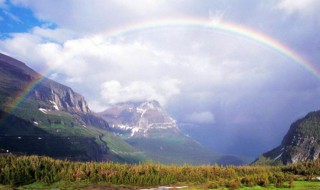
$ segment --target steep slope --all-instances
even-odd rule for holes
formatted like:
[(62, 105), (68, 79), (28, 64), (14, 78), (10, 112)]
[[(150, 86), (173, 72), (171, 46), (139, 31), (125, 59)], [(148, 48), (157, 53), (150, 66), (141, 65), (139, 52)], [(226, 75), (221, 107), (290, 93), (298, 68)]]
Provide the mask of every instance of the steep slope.
[[(0, 53), (0, 149), (5, 152), (46, 155), (58, 158), (66, 158), (74, 160), (93, 160), (100, 161), (105, 160), (126, 161), (124, 158), (114, 153), (108, 144), (111, 142), (120, 142), (116, 137), (112, 137), (108, 123), (90, 110), (83, 96), (78, 94), (68, 87), (43, 77), (31, 69), (23, 63)], [(122, 146), (133, 151), (132, 147), (123, 141)]]
[(215, 162), (218, 157), (218, 155), (207, 150), (198, 143), (181, 132), (175, 120), (167, 114), (157, 101), (143, 101), (141, 102), (127, 102), (118, 104), (101, 113), (100, 113), (108, 122), (114, 133), (121, 137), (134, 147), (146, 153), (146, 155), (153, 160), (170, 164), (172, 163), (181, 164), (187, 163), (192, 164), (207, 164)]
[(314, 160), (319, 159), (320, 155), (320, 111), (308, 113), (304, 118), (298, 120), (291, 125), (289, 130), (283, 139), (281, 145), (270, 151), (263, 154), (254, 164), (269, 164), (273, 165), (282, 164), (288, 164), (297, 163), (309, 160)]

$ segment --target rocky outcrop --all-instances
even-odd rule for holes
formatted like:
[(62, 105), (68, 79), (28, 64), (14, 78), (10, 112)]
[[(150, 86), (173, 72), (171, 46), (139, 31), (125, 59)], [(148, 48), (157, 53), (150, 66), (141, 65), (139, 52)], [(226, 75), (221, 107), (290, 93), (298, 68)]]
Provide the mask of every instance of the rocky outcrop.
[[(289, 164), (302, 162), (310, 160), (314, 160), (319, 159), (320, 155), (320, 111), (315, 111), (317, 112), (312, 112), (308, 114), (303, 118), (295, 122), (291, 125), (289, 130), (283, 139), (281, 145), (274, 149), (270, 151), (263, 154), (263, 157), (268, 159), (274, 162), (285, 164)], [(262, 161), (258, 159), (256, 162)]]
[(156, 133), (159, 132), (159, 135), (163, 134), (164, 131), (169, 131), (173, 133), (178, 133), (179, 129), (174, 119), (168, 115), (160, 105), (159, 102), (152, 100), (154, 101), (134, 102), (127, 102), (118, 104), (99, 114), (109, 123), (111, 128), (117, 133), (121, 135), (128, 133), (129, 137), (137, 136), (147, 137)]
[(64, 86), (53, 82), (49, 83), (48, 81), (46, 81), (40, 84), (38, 87), (34, 89), (33, 93), (35, 98), (38, 100), (44, 101), (48, 102), (52, 104), (52, 108), (56, 110), (61, 110), (73, 113), (85, 113), (83, 114), (91, 113), (86, 101), (85, 101), (84, 97), (76, 93), (70, 88)]

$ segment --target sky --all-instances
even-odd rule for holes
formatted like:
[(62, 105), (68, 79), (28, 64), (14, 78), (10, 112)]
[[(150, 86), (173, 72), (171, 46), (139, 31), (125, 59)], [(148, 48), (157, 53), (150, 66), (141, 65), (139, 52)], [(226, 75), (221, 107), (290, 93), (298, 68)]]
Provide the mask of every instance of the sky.
[[(294, 52), (317, 70), (320, 70), (320, 32), (320, 0), (268, 0), (139, 0), (135, 1), (129, 0), (67, 0), (63, 1), (47, 0), (0, 0), (0, 51), (24, 62), (30, 67), (46, 76), (70, 87), (84, 96), (92, 110), (99, 112), (119, 102), (145, 100), (158, 100), (172, 116), (179, 122), (186, 132), (207, 147), (217, 152), (254, 158), (280, 144), (291, 123), (312, 111), (319, 110), (320, 104), (320, 76), (313, 74), (300, 64), (280, 52), (250, 38), (233, 32), (215, 29), (209, 29), (205, 26), (181, 24), (181, 20), (189, 22), (196, 20), (217, 24), (230, 23), (255, 31), (277, 41)], [(177, 21), (170, 25), (158, 25), (165, 21)]]

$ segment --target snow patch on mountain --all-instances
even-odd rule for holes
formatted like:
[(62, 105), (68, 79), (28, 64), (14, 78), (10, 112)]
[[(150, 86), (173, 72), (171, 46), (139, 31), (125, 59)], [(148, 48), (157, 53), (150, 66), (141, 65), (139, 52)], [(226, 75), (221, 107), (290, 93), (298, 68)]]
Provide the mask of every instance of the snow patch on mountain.
[(131, 137), (135, 135), (135, 133), (139, 131), (141, 129), (139, 128), (132, 128), (131, 133)]
[(44, 108), (39, 108), (39, 111), (44, 112), (42, 113), (47, 114), (48, 112), (48, 110)]
[(50, 103), (52, 103), (54, 108), (56, 109), (54, 110), (59, 110), (59, 108), (57, 104), (53, 101), (50, 101)]

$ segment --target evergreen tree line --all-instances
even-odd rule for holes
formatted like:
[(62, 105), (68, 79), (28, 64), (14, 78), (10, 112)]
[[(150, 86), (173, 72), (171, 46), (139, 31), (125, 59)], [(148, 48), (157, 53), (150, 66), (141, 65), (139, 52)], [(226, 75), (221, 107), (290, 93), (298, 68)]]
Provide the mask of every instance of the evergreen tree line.
[(293, 187), (293, 181), (300, 177), (304, 180), (311, 179), (315, 176), (320, 174), (320, 161), (310, 162), (287, 166), (278, 167), (256, 166), (228, 166), (224, 167), (216, 165), (191, 166), (187, 165), (180, 166), (174, 165), (166, 165), (151, 163), (129, 164), (123, 164), (108, 162), (76, 162), (57, 160), (48, 157), (32, 156), (20, 156), (4, 155), (0, 157), (0, 184), (6, 185), (19, 186), (37, 182), (48, 184), (60, 181), (87, 181), (91, 183), (95, 183), (102, 182), (115, 185), (123, 185), (141, 187), (172, 185), (179, 183), (204, 185), (209, 188), (227, 187), (231, 189), (235, 189), (245, 186), (249, 187), (258, 185), (267, 187), (272, 184), (277, 187), (283, 187), (285, 183)]

